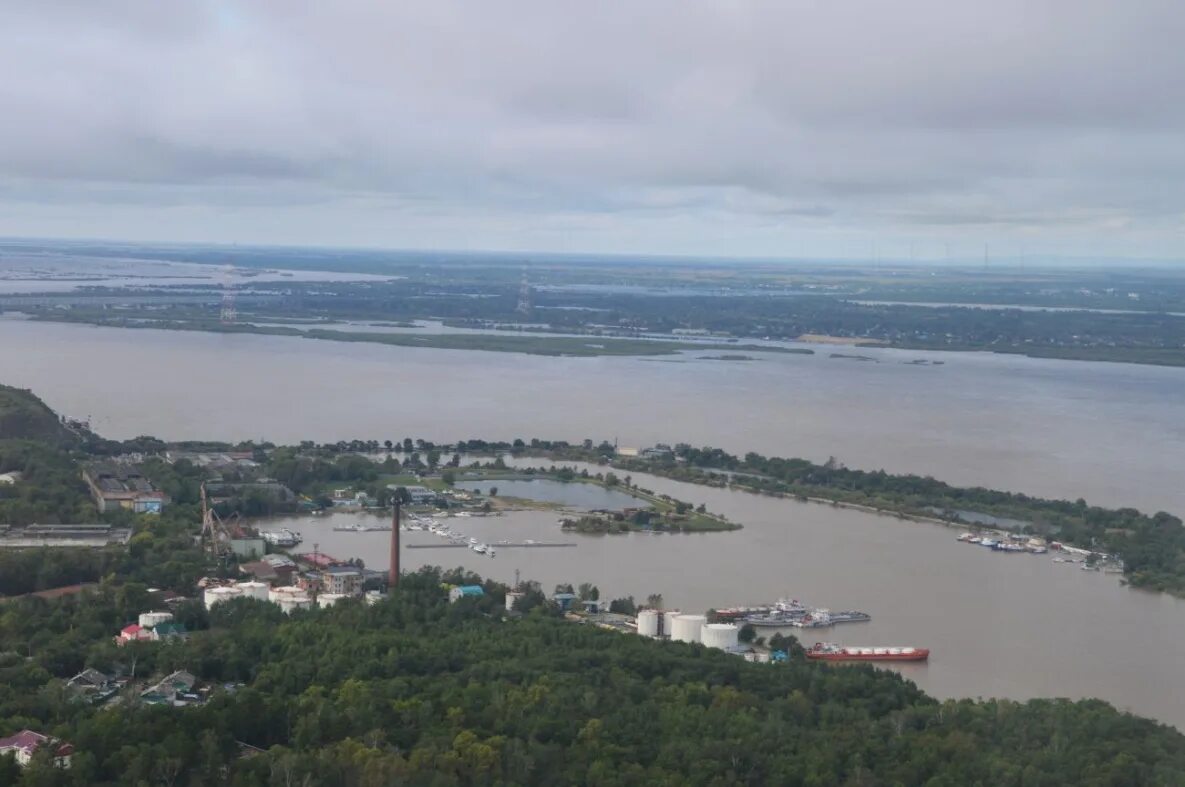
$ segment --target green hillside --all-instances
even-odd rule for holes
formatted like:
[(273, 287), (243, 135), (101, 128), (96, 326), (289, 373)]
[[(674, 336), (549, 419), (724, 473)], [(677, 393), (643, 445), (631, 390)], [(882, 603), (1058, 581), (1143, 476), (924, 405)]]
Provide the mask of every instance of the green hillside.
[(55, 443), (72, 442), (76, 439), (73, 433), (64, 427), (59, 418), (49, 407), (30, 391), (8, 386), (0, 385), (0, 439), (23, 438)]

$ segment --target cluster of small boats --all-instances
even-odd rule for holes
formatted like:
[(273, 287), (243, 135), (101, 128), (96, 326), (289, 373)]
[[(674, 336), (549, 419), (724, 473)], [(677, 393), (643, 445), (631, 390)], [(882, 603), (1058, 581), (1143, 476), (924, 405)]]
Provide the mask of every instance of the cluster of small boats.
[(986, 535), (982, 536), (969, 532), (965, 532), (958, 537), (958, 541), (983, 546), (998, 552), (1011, 553), (1020, 553), (1043, 554), (1049, 550), (1042, 539), (1030, 539), (1024, 542), (1002, 538), (993, 538)]
[(466, 538), (464, 534), (452, 531), (449, 525), (434, 518), (422, 517), (412, 517), (401, 525), (402, 530), (415, 531), (413, 530), (427, 531), (444, 539), (450, 543), (460, 546), (466, 546), (478, 554), (482, 554), (492, 557), (496, 557), (496, 551), (493, 546), (480, 542), (476, 538), (470, 537)]
[(811, 608), (794, 599), (780, 599), (774, 605), (767, 607), (750, 607), (721, 610), (716, 613), (717, 617), (723, 620), (736, 620), (755, 627), (776, 628), (827, 628), (841, 623), (866, 622), (872, 619), (868, 613), (856, 610), (833, 611), (823, 608)]

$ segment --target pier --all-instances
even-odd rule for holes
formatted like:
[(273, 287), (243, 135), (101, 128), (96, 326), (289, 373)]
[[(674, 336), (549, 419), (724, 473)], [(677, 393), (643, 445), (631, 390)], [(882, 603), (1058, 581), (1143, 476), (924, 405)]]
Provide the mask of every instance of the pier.
[[(487, 544), (487, 546), (499, 549), (512, 548), (543, 548), (576, 547), (577, 543), (497, 543)], [(470, 547), (470, 544), (462, 544), (445, 543), (441, 544), (405, 544), (404, 547), (408, 549), (433, 549), (450, 548), (465, 549)]]

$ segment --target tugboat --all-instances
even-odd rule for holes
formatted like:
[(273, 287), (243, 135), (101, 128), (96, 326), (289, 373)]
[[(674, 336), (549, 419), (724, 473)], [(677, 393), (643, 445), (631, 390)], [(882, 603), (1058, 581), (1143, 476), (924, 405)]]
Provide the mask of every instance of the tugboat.
[(835, 661), (927, 661), (930, 652), (928, 648), (901, 647), (872, 647), (842, 646), (831, 643), (817, 643), (806, 652), (806, 657), (812, 660)]

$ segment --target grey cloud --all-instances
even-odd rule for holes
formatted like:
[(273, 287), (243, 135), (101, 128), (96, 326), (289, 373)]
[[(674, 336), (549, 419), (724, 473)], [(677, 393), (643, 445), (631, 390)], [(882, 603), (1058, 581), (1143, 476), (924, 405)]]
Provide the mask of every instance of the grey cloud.
[(692, 252), (726, 239), (737, 254), (775, 255), (809, 242), (825, 252), (848, 254), (856, 237), (978, 244), (1017, 240), (1067, 252), (1109, 244), (1123, 252), (1181, 256), (1185, 169), (1185, 8), (1174, 0), (951, 3), (940, 0), (821, 2), (718, 0), (694, 4), (665, 0), (619, 6), (534, 0), (511, 3), (233, 2), (69, 1), (7, 8), (0, 44), (0, 234), (75, 233), (148, 238), (163, 232), (213, 240), (435, 245), (463, 236), (466, 244), (521, 247), (559, 241), (568, 249)]

